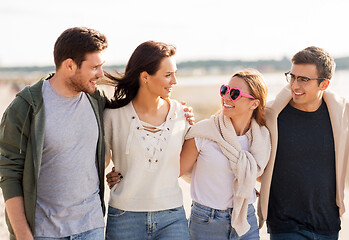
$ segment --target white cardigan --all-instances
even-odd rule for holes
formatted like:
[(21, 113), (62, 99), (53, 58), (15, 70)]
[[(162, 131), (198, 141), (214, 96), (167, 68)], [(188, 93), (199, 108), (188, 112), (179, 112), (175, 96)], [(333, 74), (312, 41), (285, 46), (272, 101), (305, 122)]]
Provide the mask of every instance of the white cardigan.
[(170, 100), (170, 109), (164, 124), (164, 129), (162, 135), (163, 139), (160, 141), (159, 151), (150, 159), (146, 157), (147, 145), (146, 131), (141, 129), (142, 125), (131, 103), (121, 108), (115, 109), (106, 109), (104, 113), (104, 121), (106, 152), (106, 163), (111, 158), (115, 166), (116, 171), (121, 173), (123, 177), (122, 181), (111, 189), (109, 205), (122, 210), (143, 212), (148, 211), (159, 211), (178, 207), (183, 205), (182, 192), (178, 183), (178, 178), (180, 171), (180, 154), (184, 140), (184, 136), (189, 128), (189, 125), (185, 118), (182, 105), (176, 101)]

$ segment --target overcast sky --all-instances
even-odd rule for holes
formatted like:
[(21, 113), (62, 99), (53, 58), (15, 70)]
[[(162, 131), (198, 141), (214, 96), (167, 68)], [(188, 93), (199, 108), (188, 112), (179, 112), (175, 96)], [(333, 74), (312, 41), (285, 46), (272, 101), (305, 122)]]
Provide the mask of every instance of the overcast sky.
[(349, 56), (349, 35), (348, 31), (349, 17), (349, 1), (331, 0), (318, 0), (314, 1), (300, 0), (285, 1), (281, 0), (224, 0), (138, 0), (61, 0), (57, 1), (49, 0), (0, 0), (0, 66), (34, 66), (53, 65), (53, 46), (58, 36), (67, 28), (77, 26), (84, 26), (97, 29), (108, 37), (109, 45), (106, 54), (106, 65), (126, 63), (134, 49), (141, 43), (148, 40), (161, 41), (175, 45), (177, 49), (177, 62), (189, 60), (212, 59), (279, 59), (285, 56), (290, 57), (299, 50), (311, 45), (322, 47), (335, 57)]

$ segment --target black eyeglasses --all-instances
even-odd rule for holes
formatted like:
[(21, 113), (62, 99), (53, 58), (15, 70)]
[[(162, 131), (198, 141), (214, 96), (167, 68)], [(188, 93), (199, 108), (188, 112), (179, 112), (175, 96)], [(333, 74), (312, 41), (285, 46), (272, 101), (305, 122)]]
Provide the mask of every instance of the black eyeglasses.
[(286, 79), (287, 82), (292, 84), (297, 78), (297, 84), (304, 85), (305, 85), (309, 82), (308, 81), (312, 80), (316, 80), (321, 81), (326, 80), (326, 78), (312, 78), (301, 76), (296, 76), (289, 71), (285, 73)]

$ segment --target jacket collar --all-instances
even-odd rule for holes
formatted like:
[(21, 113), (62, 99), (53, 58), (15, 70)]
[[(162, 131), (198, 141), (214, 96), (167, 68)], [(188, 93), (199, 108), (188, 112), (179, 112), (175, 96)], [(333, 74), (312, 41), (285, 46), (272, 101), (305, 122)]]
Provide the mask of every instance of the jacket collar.
[(44, 82), (44, 81), (49, 79), (53, 77), (55, 73), (52, 73), (42, 78), (37, 82), (30, 86), (27, 86), (16, 95), (24, 99), (33, 109), (34, 114), (35, 114), (40, 110), (42, 103), (43, 105), (42, 86)]

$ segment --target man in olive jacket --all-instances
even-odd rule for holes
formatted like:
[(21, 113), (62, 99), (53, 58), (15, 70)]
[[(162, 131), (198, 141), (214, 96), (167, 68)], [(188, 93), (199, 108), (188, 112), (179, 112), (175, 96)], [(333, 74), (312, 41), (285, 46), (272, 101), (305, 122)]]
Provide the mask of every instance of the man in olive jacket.
[(2, 189), (6, 207), (6, 217), (11, 239), (25, 239), (56, 238), (76, 236), (80, 236), (84, 239), (104, 239), (104, 137), (102, 115), (106, 100), (105, 96), (95, 88), (96, 81), (104, 76), (102, 66), (104, 62), (102, 55), (103, 50), (107, 48), (107, 42), (106, 37), (95, 30), (86, 28), (72, 28), (64, 31), (55, 43), (54, 54), (56, 73), (43, 78), (38, 82), (22, 90), (8, 107), (3, 116), (0, 127), (0, 185)]

